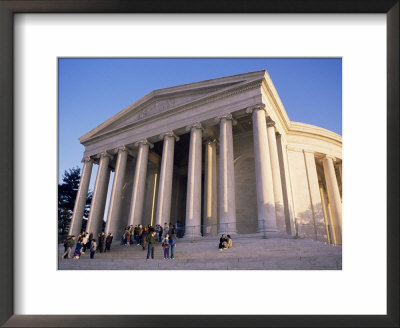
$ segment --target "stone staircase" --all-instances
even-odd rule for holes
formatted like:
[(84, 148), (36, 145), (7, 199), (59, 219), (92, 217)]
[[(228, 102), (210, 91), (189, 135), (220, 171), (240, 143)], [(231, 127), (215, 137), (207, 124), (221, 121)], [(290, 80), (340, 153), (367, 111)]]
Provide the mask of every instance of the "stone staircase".
[(103, 253), (96, 253), (94, 259), (89, 259), (89, 253), (84, 254), (80, 259), (61, 259), (63, 245), (59, 246), (59, 270), (66, 270), (342, 270), (342, 247), (305, 239), (295, 239), (291, 237), (278, 236), (265, 239), (259, 233), (251, 235), (243, 235), (233, 236), (233, 247), (222, 251), (218, 251), (219, 238), (205, 238), (194, 241), (182, 239), (178, 239), (175, 251), (175, 259), (164, 260), (161, 244), (155, 247), (155, 259), (146, 260), (147, 250), (143, 252), (142, 248), (135, 245), (127, 247), (115, 242), (111, 248), (111, 252)]

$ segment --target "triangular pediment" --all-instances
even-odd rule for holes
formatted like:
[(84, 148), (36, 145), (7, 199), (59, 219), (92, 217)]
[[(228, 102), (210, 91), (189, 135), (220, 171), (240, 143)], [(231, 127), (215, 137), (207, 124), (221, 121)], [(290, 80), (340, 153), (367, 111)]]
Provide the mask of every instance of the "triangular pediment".
[(233, 88), (244, 86), (249, 83), (262, 79), (266, 71), (258, 71), (249, 73), (203, 81), (174, 87), (156, 90), (143, 97), (80, 138), (81, 143), (97, 137), (128, 127), (153, 116), (172, 111), (179, 108), (201, 101), (227, 91)]

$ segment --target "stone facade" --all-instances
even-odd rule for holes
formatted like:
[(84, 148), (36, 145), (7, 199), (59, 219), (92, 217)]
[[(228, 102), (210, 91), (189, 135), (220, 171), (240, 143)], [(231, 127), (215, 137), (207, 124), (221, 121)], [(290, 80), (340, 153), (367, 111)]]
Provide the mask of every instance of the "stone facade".
[[(186, 236), (215, 235), (219, 233), (262, 233), (272, 236), (282, 233), (342, 245), (341, 195), (342, 191), (342, 137), (332, 132), (312, 125), (290, 121), (267, 72), (263, 70), (153, 91), (126, 108), (79, 139), (85, 147), (83, 172), (69, 234), (79, 234), (82, 222), (84, 202), (87, 192), (93, 164), (99, 165), (87, 229), (98, 234), (104, 219), (106, 233), (111, 232), (119, 237), (126, 225), (175, 223), (179, 221), (185, 224)], [(107, 190), (112, 170), (114, 174), (108, 213), (104, 213)]]

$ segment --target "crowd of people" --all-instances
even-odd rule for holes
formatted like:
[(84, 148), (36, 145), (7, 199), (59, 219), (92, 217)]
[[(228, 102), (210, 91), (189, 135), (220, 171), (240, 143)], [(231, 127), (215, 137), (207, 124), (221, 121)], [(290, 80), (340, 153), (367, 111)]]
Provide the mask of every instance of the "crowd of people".
[[(174, 250), (176, 245), (177, 231), (176, 226), (170, 223), (169, 226), (166, 222), (163, 227), (157, 224), (155, 227), (149, 225), (145, 227), (140, 224), (135, 226), (131, 225), (126, 227), (124, 232), (122, 236), (121, 244), (125, 246), (129, 246), (135, 244), (142, 247), (142, 251), (147, 249), (147, 260), (151, 256), (152, 259), (154, 259), (154, 248), (157, 243), (162, 243), (164, 259), (175, 258)], [(171, 254), (168, 252), (171, 251)]]
[[(176, 246), (177, 230), (175, 225), (165, 223), (163, 228), (160, 224), (155, 227), (149, 225), (145, 227), (141, 225), (131, 225), (126, 227), (122, 235), (121, 244), (127, 247), (134, 244), (141, 246), (143, 250), (147, 250), (147, 259), (151, 258), (154, 259), (154, 247), (158, 244), (162, 244), (164, 259), (174, 259), (175, 255), (174, 251)], [(76, 242), (76, 236), (69, 236), (64, 243), (64, 252), (61, 258), (73, 258), (78, 259), (89, 250), (90, 252), (90, 258), (93, 259), (96, 253), (101, 253), (111, 251), (111, 247), (113, 239), (113, 235), (111, 232), (106, 236), (104, 232), (99, 233), (97, 237), (94, 236), (92, 232), (82, 232), (78, 237)], [(75, 245), (75, 249), (72, 255), (72, 252)]]
[[(68, 237), (64, 243), (64, 249), (63, 258), (72, 258), (79, 259), (88, 249), (90, 252), (90, 258), (93, 259), (96, 252), (103, 253), (111, 250), (113, 235), (114, 234), (110, 233), (106, 236), (104, 232), (98, 234), (96, 239), (92, 232), (82, 232), (78, 237), (76, 244), (75, 243), (76, 237), (73, 235)], [(72, 249), (75, 245), (75, 250), (71, 257)]]
[[(144, 252), (147, 248), (146, 260), (150, 258), (154, 259), (154, 249), (157, 244), (161, 244), (163, 251), (163, 259), (175, 259), (175, 253), (177, 230), (175, 225), (165, 223), (163, 227), (157, 224), (155, 227), (149, 225), (145, 227), (141, 225), (131, 225), (126, 227), (122, 236), (121, 245), (128, 247), (135, 244), (141, 247)], [(79, 259), (88, 249), (90, 252), (90, 258), (93, 259), (96, 253), (110, 252), (114, 234), (110, 233), (106, 236), (104, 232), (99, 233), (96, 238), (92, 232), (83, 232), (79, 235), (75, 246), (75, 236), (69, 236), (64, 243), (64, 252), (62, 256), (64, 259), (69, 258)], [(221, 251), (232, 247), (232, 239), (230, 235), (222, 234), (217, 248)], [(71, 256), (74, 245), (75, 249)]]

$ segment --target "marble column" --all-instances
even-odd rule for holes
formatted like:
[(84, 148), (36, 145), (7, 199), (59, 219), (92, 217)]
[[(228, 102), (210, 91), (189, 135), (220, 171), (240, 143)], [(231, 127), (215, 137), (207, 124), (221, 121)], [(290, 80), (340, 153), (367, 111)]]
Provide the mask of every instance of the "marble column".
[(168, 132), (159, 136), (164, 139), (162, 158), (160, 171), (159, 186), (158, 198), (157, 205), (156, 220), (155, 224), (158, 224), (164, 226), (165, 222), (169, 224), (170, 220), (171, 198), (173, 176), (174, 156), (174, 149), (175, 141), (178, 141), (180, 139), (171, 131)]
[(203, 229), (203, 235), (209, 235), (207, 234), (216, 235), (217, 233), (217, 198), (218, 200), (217, 192), (217, 180), (216, 149), (217, 143), (215, 138), (210, 138), (206, 140), (205, 147), (205, 163), (204, 190), (204, 194)]
[(340, 195), (337, 181), (333, 163), (334, 158), (327, 155), (322, 160), (327, 190), (328, 198), (331, 210), (332, 217), (331, 218), (333, 240), (335, 245), (342, 245), (342, 207)]
[(86, 205), (88, 191), (91, 175), (93, 164), (93, 160), (89, 157), (85, 157), (82, 161), (84, 165), (77, 194), (76, 197), (73, 214), (71, 221), (69, 232), (69, 235), (73, 235), (77, 236), (81, 232), (82, 222)]
[(105, 231), (106, 234), (111, 233), (118, 239), (123, 230), (123, 226), (120, 217), (120, 211), (122, 195), (122, 190), (123, 190), (125, 174), (128, 155), (128, 149), (125, 147), (119, 147), (118, 150), (118, 155), (116, 164), (114, 177), (111, 196), (109, 205), (108, 214)]
[(105, 152), (100, 155), (100, 160), (92, 199), (91, 208), (89, 215), (87, 226), (87, 231), (92, 232), (97, 238), (97, 234), (102, 231), (103, 219), (106, 202), (106, 198), (107, 194), (109, 181), (110, 177), (110, 173), (109, 162), (112, 156), (106, 152)]
[(275, 128), (275, 123), (271, 119), (267, 123), (267, 128), (268, 140), (270, 155), (271, 163), (271, 167), (273, 182), (274, 197), (275, 203), (276, 221), (277, 227), (281, 233), (285, 233), (286, 231), (285, 217), (284, 208), (282, 187), (282, 183), (280, 171), (280, 167), (278, 153)]
[(199, 123), (195, 123), (186, 127), (186, 131), (190, 131), (190, 138), (189, 155), (188, 168), (187, 191), (186, 210), (185, 233), (185, 238), (201, 237), (201, 185), (202, 163), (202, 125)]
[(256, 183), (257, 197), (258, 221), (258, 232), (277, 232), (275, 204), (274, 189), (274, 185), (271, 164), (270, 151), (268, 137), (264, 104), (260, 104), (246, 109), (247, 113), (252, 113), (254, 145)]
[(137, 225), (142, 224), (143, 206), (144, 206), (145, 188), (146, 181), (148, 162), (149, 148), (153, 148), (153, 144), (144, 139), (135, 144), (138, 148), (138, 149), (134, 179), (133, 184), (132, 196), (129, 220), (128, 225)]
[(342, 184), (343, 179), (342, 181), (342, 163), (341, 163), (339, 164), (338, 165), (339, 175), (339, 179)]
[(330, 231), (331, 221), (331, 219), (329, 213), (328, 202), (324, 187), (322, 183), (321, 184), (320, 182), (319, 187), (321, 198), (321, 202), (324, 218), (325, 227), (327, 239), (327, 242), (330, 244), (334, 243), (333, 242)]
[(237, 233), (236, 222), (235, 190), (235, 181), (233, 155), (233, 141), (232, 128), (233, 118), (231, 114), (227, 114), (216, 118), (216, 120), (220, 125), (220, 143), (219, 178), (219, 226), (218, 233), (235, 234)]

